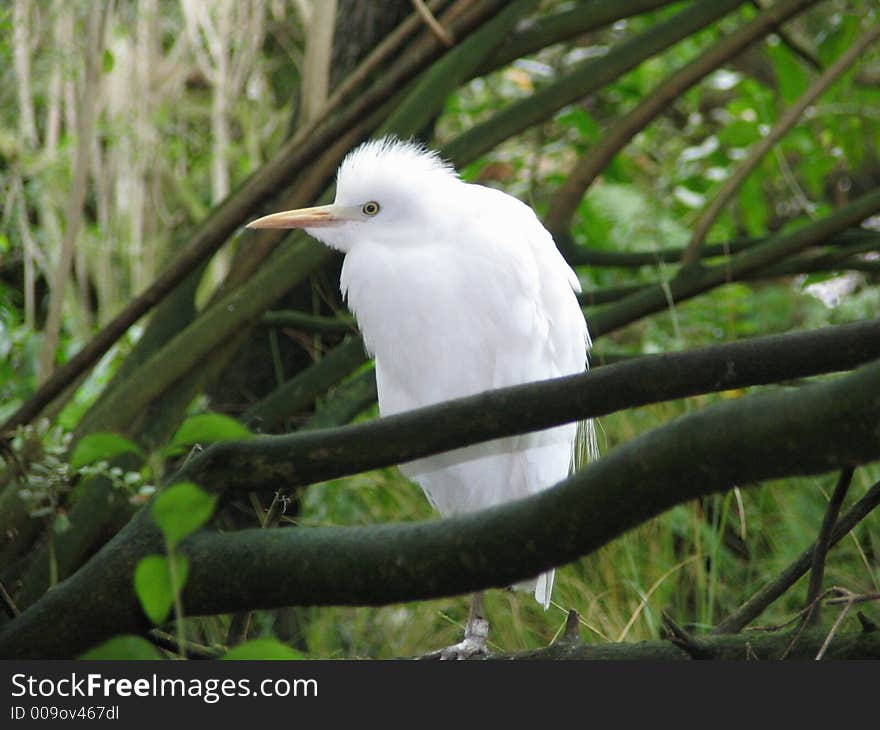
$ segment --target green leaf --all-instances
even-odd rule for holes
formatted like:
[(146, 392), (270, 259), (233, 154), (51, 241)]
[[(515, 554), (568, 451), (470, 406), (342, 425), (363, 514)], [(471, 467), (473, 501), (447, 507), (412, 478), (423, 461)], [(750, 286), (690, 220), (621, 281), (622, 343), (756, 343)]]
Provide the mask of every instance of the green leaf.
[(768, 49), (778, 81), (780, 93), (785, 105), (789, 105), (797, 99), (809, 86), (809, 78), (799, 60), (780, 42)]
[(115, 63), (115, 59), (112, 53), (106, 48), (103, 55), (103, 70), (104, 74), (109, 73), (113, 70)]
[(93, 660), (160, 660), (164, 658), (157, 648), (141, 637), (133, 635), (119, 635), (108, 640), (80, 655), (78, 659)]
[(152, 508), (152, 516), (162, 531), (169, 545), (173, 549), (182, 539), (196, 531), (209, 520), (216, 506), (217, 497), (206, 492), (192, 482), (180, 482), (165, 489), (156, 496)]
[(209, 413), (193, 416), (185, 420), (173, 437), (170, 444), (170, 450), (179, 452), (194, 444), (208, 444), (221, 441), (236, 440), (245, 440), (253, 437), (252, 433), (240, 423), (231, 417), (214, 413)]
[(221, 659), (228, 660), (298, 660), (307, 659), (304, 654), (272, 638), (259, 638), (241, 644), (228, 651)]
[(185, 584), (188, 573), (188, 561), (184, 555), (173, 555), (175, 580), (172, 584), (169, 558), (154, 553), (141, 559), (136, 568), (134, 576), (135, 591), (146, 615), (157, 626), (162, 624), (167, 618), (173, 605), (176, 592), (182, 589)]
[(133, 452), (145, 459), (145, 454), (134, 442), (119, 435), (112, 433), (101, 432), (91, 434), (84, 437), (77, 443), (70, 461), (70, 466), (75, 469), (104, 460), (108, 460), (123, 453)]
[(739, 196), (739, 201), (743, 222), (749, 234), (755, 236), (761, 235), (765, 232), (765, 228), (769, 213), (767, 202), (761, 183), (761, 178), (755, 174), (751, 174), (741, 188)]
[(718, 137), (720, 142), (727, 147), (744, 148), (759, 140), (761, 136), (757, 122), (753, 122), (742, 119), (736, 119), (731, 122), (719, 132)]

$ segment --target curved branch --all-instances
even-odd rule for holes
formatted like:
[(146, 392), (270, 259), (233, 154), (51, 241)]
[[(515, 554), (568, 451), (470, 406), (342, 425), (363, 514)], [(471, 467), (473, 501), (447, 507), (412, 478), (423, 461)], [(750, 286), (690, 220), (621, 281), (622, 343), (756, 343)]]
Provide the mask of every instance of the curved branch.
[(684, 253), (682, 260), (683, 265), (692, 264), (701, 258), (702, 247), (705, 237), (724, 208), (764, 157), (789, 130), (796, 124), (808, 107), (816, 101), (861, 55), (864, 50), (880, 38), (880, 26), (875, 26), (844, 51), (840, 56), (782, 115), (767, 134), (753, 146), (748, 155), (738, 167), (732, 176), (726, 180), (699, 218), (694, 226), (691, 239)]
[(561, 108), (591, 93), (650, 58), (697, 31), (709, 25), (743, 4), (747, 0), (704, 0), (693, 4), (671, 18), (617, 46), (601, 58), (583, 61), (560, 79), (538, 90), (528, 97), (507, 107), (484, 122), (474, 126), (444, 147), (444, 154), (458, 164), (477, 158), (503, 141), (548, 118)]
[(475, 443), (536, 430), (666, 400), (793, 379), (852, 368), (880, 356), (880, 318), (865, 322), (790, 334), (756, 338), (684, 352), (640, 357), (631, 361), (605, 366), (585, 374), (505, 388), (343, 428), (255, 438), (247, 441), (218, 443), (190, 461), (177, 478), (192, 480), (229, 495), (256, 489), (275, 490), (280, 482), (293, 487), (404, 462)]
[(771, 32), (776, 25), (801, 11), (819, 0), (787, 0), (766, 11), (730, 35), (726, 35), (697, 58), (672, 75), (622, 119), (615, 121), (599, 143), (593, 146), (577, 163), (563, 184), (552, 197), (544, 222), (552, 233), (569, 230), (573, 216), (587, 188), (617, 153), (627, 145), (634, 136), (668, 108), (669, 104), (706, 76), (760, 38)]
[[(732, 272), (723, 283), (726, 284), (741, 281), (763, 280), (808, 273), (821, 272), (880, 272), (880, 260), (867, 260), (859, 255), (868, 251), (873, 252), (880, 250), (880, 235), (875, 233), (866, 247), (854, 246), (850, 249), (841, 249), (820, 254), (795, 257), (766, 268), (744, 273), (739, 275)], [(576, 295), (581, 305), (592, 306), (615, 302), (633, 294), (646, 291), (653, 287), (662, 286), (662, 282), (654, 280), (641, 283), (586, 289)]]
[(538, 51), (548, 46), (566, 41), (588, 32), (602, 28), (620, 20), (672, 4), (677, 0), (592, 0), (587, 2), (580, 2), (573, 8), (538, 18), (531, 23), (523, 30), (515, 34), (491, 56), (487, 63), (480, 71), (480, 75), (488, 74), (522, 57)]
[[(622, 533), (679, 503), (731, 488), (785, 476), (815, 474), (880, 459), (877, 425), (880, 420), (880, 362), (874, 362), (847, 376), (805, 388), (767, 393), (715, 405), (642, 435), (549, 490), (527, 498), (473, 514), (426, 522), (359, 527), (244, 531), (230, 534), (199, 532), (180, 545), (192, 566), (182, 600), (191, 616), (290, 605), (374, 605), (438, 597), (511, 584), (594, 551)], [(145, 622), (133, 590), (131, 576), (140, 556), (161, 549), (162, 537), (144, 509), (76, 574), (57, 586), (0, 632), (0, 655), (6, 657), (69, 656), (117, 632), (143, 630)], [(65, 616), (65, 632), (55, 631), (58, 616)], [(692, 458), (680, 458), (684, 446)]]
[[(639, 268), (645, 266), (655, 266), (661, 263), (677, 263), (682, 258), (684, 247), (670, 247), (647, 251), (624, 251), (604, 250), (575, 245), (567, 232), (554, 237), (561, 250), (565, 251), (569, 265), (576, 266)], [(704, 258), (715, 257), (728, 257), (766, 243), (770, 237), (758, 237), (754, 238), (737, 238), (719, 243), (707, 244), (704, 248)], [(842, 231), (823, 243), (823, 245), (844, 248), (869, 243), (875, 245), (880, 242), (880, 233), (860, 228)]]
[(663, 310), (675, 303), (691, 298), (733, 279), (776, 264), (791, 255), (815, 245), (848, 228), (859, 224), (880, 209), (880, 189), (868, 193), (824, 218), (788, 233), (778, 234), (765, 243), (732, 257), (724, 263), (711, 267), (684, 267), (668, 284), (658, 285), (632, 295), (593, 314), (591, 318), (591, 331), (597, 336), (610, 332), (646, 315)]

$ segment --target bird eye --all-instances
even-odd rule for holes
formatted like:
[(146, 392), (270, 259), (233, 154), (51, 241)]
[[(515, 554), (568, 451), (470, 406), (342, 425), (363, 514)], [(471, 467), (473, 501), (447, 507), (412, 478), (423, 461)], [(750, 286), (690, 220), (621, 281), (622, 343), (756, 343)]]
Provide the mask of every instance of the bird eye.
[(380, 207), (378, 203), (373, 201), (363, 204), (362, 211), (365, 215), (372, 216), (376, 215), (379, 211)]

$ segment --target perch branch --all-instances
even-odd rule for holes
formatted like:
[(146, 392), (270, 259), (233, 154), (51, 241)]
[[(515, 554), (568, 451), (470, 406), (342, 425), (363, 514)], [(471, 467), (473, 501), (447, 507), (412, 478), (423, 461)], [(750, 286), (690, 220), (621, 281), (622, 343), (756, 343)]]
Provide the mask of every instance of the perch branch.
[[(775, 391), (719, 404), (686, 416), (634, 439), (548, 491), (487, 510), (437, 521), (359, 527), (282, 530), (246, 530), (234, 533), (199, 532), (180, 544), (191, 565), (183, 600), (190, 616), (289, 605), (372, 605), (431, 598), (508, 585), (590, 553), (624, 532), (675, 505), (733, 487), (788, 476), (814, 474), (880, 459), (876, 430), (880, 412), (880, 362), (873, 362), (846, 376), (795, 390)], [(75, 574), (58, 585), (0, 631), (0, 655), (8, 658), (71, 656), (113, 634), (146, 628), (130, 578), (141, 556), (161, 549), (162, 537), (146, 508)], [(274, 486), (295, 486), (294, 467), (289, 481), (281, 477)], [(682, 463), (681, 445), (686, 443), (693, 458)], [(513, 561), (509, 555), (511, 540), (522, 547)], [(66, 631), (52, 630), (63, 614)]]

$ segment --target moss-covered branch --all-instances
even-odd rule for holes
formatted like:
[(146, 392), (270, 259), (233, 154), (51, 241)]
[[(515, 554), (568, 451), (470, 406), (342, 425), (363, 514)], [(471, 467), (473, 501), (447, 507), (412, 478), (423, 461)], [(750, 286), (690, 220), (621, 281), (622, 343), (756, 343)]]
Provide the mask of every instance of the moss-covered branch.
[(704, 0), (692, 4), (671, 18), (613, 48), (609, 53), (602, 57), (581, 62), (560, 79), (538, 90), (526, 98), (507, 107), (484, 122), (473, 127), (446, 146), (444, 152), (457, 164), (474, 159), (490, 150), (501, 142), (549, 118), (558, 110), (597, 90), (653, 56), (721, 18), (746, 0)]
[(217, 444), (190, 462), (180, 476), (229, 494), (256, 489), (275, 490), (278, 484), (303, 485), (406, 461), (470, 444), (666, 400), (805, 377), (848, 369), (880, 356), (880, 318), (864, 322), (798, 333), (757, 338), (684, 352), (642, 357), (632, 361), (608, 365), (585, 374), (492, 391), (407, 413), (338, 429), (262, 437), (245, 442)]
[(650, 11), (664, 6), (673, 4), (674, 0), (589, 0), (562, 11), (538, 18), (521, 31), (516, 33), (492, 55), (480, 72), (485, 74), (504, 66), (519, 58), (536, 52), (550, 45), (563, 42), (584, 34), (607, 26), (619, 20)]
[[(727, 489), (785, 476), (814, 474), (880, 459), (880, 362), (874, 362), (847, 376), (804, 388), (772, 392), (726, 402), (682, 418), (631, 441), (550, 490), (529, 498), (470, 515), (437, 521), (352, 528), (250, 530), (229, 534), (202, 532), (181, 544), (192, 565), (183, 600), (190, 614), (206, 614), (289, 605), (378, 604), (442, 596), (510, 584), (592, 552), (629, 529), (679, 503)], [(75, 575), (60, 584), (0, 632), (0, 656), (69, 656), (113, 633), (144, 629), (144, 621), (132, 588), (131, 575), (140, 556), (160, 549), (163, 541), (144, 510)], [(59, 616), (65, 616), (66, 632), (53, 630)], [(275, 486), (286, 486), (281, 473)], [(684, 447), (691, 458), (680, 459)]]
[[(742, 635), (695, 637), (702, 659), (739, 661), (750, 660), (814, 660), (828, 636), (828, 630), (817, 629), (800, 634), (789, 653), (785, 653), (794, 638), (792, 632), (756, 633)], [(488, 655), (487, 660), (688, 660), (695, 658), (684, 647), (672, 641), (649, 641), (632, 643), (585, 644), (560, 641), (546, 648), (512, 654)], [(830, 659), (880, 659), (880, 632), (851, 631), (834, 636), (823, 658)]]

